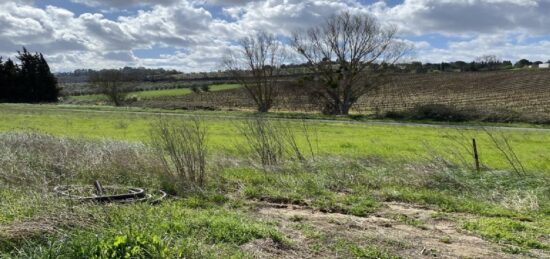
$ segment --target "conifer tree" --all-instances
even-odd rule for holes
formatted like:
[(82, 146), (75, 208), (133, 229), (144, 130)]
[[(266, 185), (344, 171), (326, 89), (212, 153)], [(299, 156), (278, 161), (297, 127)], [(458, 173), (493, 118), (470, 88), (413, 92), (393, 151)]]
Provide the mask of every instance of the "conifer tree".
[(14, 101), (19, 102), (29, 102), (33, 103), (40, 102), (53, 102), (57, 101), (59, 90), (57, 86), (57, 81), (54, 75), (52, 74), (48, 65), (42, 54), (37, 53), (33, 54), (28, 52), (26, 48), (23, 48), (23, 52), (19, 51), (17, 58), (20, 60), (21, 64), (18, 75), (17, 86), (12, 96), (14, 97)]
[(38, 76), (40, 79), (40, 96), (41, 101), (50, 102), (56, 102), (58, 98), (59, 94), (59, 89), (57, 86), (57, 80), (55, 76), (51, 73), (50, 68), (47, 62), (44, 58), (42, 54), (39, 54), (38, 67)]
[(2, 68), (0, 72), (0, 101), (14, 102), (18, 99), (16, 95), (15, 87), (16, 87), (18, 75), (18, 68), (16, 64), (9, 58), (5, 63), (2, 64)]
[(4, 64), (3, 59), (4, 58), (0, 57), (0, 101), (5, 101), (7, 98), (7, 85), (6, 78), (4, 70)]

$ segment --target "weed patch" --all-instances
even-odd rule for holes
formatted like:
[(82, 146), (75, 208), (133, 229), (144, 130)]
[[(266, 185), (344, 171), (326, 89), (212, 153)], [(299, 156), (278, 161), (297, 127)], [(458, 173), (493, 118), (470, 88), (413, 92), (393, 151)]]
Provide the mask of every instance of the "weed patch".
[(542, 230), (536, 227), (531, 224), (514, 220), (503, 218), (481, 218), (479, 219), (471, 220), (464, 223), (464, 228), (479, 234), (485, 238), (499, 242), (503, 241), (526, 248), (543, 249), (548, 250), (550, 247), (546, 242), (546, 244), (541, 241), (543, 235), (548, 235), (550, 232), (547, 224)]

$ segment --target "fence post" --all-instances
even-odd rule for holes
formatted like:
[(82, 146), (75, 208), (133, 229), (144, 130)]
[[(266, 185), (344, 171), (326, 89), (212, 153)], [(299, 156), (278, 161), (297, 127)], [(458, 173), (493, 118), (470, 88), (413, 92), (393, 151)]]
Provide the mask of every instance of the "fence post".
[(477, 172), (480, 172), (481, 169), (480, 168), (479, 156), (477, 147), (476, 138), (472, 139), (473, 149), (475, 163), (475, 167)]
[(94, 185), (96, 189), (96, 193), (101, 196), (102, 195), (104, 194), (104, 190), (102, 185), (101, 184), (97, 179), (94, 183)]

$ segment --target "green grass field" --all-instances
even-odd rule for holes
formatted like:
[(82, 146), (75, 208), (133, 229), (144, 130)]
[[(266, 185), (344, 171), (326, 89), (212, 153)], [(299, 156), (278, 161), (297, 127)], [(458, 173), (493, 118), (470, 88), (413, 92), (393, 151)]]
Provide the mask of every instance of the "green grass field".
[[(192, 90), (189, 88), (181, 88), (177, 89), (172, 89), (156, 90), (133, 92), (127, 96), (134, 96), (140, 99), (153, 99), (161, 97), (166, 97), (181, 96), (186, 95), (192, 93)], [(67, 100), (84, 101), (107, 101), (107, 98), (103, 95), (84, 95), (80, 96), (71, 96), (67, 97)], [(210, 86), (210, 91), (220, 91), (238, 88), (241, 86), (234, 84), (222, 84), (220, 85), (214, 85)]]
[[(417, 256), (419, 251), (435, 237), (439, 244), (432, 249), (434, 254), (464, 253), (474, 245), (463, 241), (474, 235), (483, 239), (475, 244), (488, 257), (546, 257), (550, 251), (550, 130), (529, 128), (442, 125), (390, 124), (321, 119), (272, 118), (275, 124), (297, 131), (306, 125), (316, 153), (303, 163), (290, 156), (279, 166), (269, 169), (258, 166), (247, 149), (247, 142), (239, 130), (251, 114), (223, 112), (168, 112), (161, 115), (166, 120), (188, 120), (200, 115), (208, 133), (208, 183), (202, 191), (184, 194), (159, 205), (75, 205), (51, 195), (51, 188), (57, 184), (90, 184), (95, 178), (111, 184), (163, 188), (162, 166), (148, 147), (152, 130), (158, 126), (162, 111), (119, 108), (72, 108), (68, 106), (2, 104), (0, 110), (0, 186), (0, 207), (7, 208), (0, 211), (0, 257), (40, 258), (55, 257), (67, 258), (94, 255), (99, 258), (147, 257), (152, 258), (183, 257), (252, 257), (266, 252), (269, 257), (290, 255), (301, 257), (306, 255), (339, 257), (392, 258)], [(472, 137), (477, 139), (483, 171), (476, 173), (471, 152)], [(297, 134), (298, 147), (308, 150), (308, 143), (303, 135)], [(437, 226), (455, 229), (444, 236)], [(460, 254), (466, 258), (476, 254)]]
[[(317, 122), (308, 123), (317, 133), (320, 153), (357, 157), (377, 156), (386, 159), (423, 160), (440, 156), (448, 158), (463, 156), (469, 158), (468, 149), (472, 138), (477, 138), (482, 160), (485, 165), (495, 168), (507, 168), (508, 162), (483, 130), (474, 127), (464, 128), (397, 125), (380, 125), (364, 123), (352, 123), (336, 121)], [(136, 141), (148, 139), (150, 127), (160, 115), (150, 114), (130, 113), (121, 108), (120, 112), (104, 111), (69, 110), (52, 108), (48, 106), (44, 109), (14, 105), (3, 105), (0, 120), (0, 131), (31, 131), (36, 130), (58, 135), (91, 138), (103, 138)], [(515, 152), (528, 170), (537, 172), (550, 170), (550, 131), (520, 130), (510, 129), (488, 130), (498, 136), (504, 136), (509, 140)], [(242, 140), (236, 129), (238, 119), (223, 117), (223, 113), (203, 113), (211, 136), (211, 145), (225, 152), (236, 153), (235, 144)], [(188, 120), (194, 113), (179, 113), (171, 116)], [(290, 125), (302, 123), (300, 120), (289, 120)]]

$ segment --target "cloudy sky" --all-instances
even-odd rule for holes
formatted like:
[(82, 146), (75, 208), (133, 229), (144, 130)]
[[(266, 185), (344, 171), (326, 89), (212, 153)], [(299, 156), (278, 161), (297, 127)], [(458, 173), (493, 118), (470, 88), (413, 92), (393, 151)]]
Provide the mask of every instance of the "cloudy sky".
[(9, 57), (24, 45), (30, 50), (44, 53), (55, 72), (69, 71), (79, 68), (110, 68), (126, 66), (162, 67), (189, 72), (217, 70), (224, 52), (234, 44), (235, 40), (257, 30), (264, 30), (284, 36), (299, 28), (305, 28), (320, 23), (324, 18), (345, 10), (355, 13), (367, 13), (379, 18), (382, 23), (396, 25), (402, 38), (415, 46), (415, 52), (411, 59), (427, 62), (453, 61), (458, 60), (470, 61), (478, 56), (486, 54), (497, 55), (503, 59), (515, 61), (522, 58), (545, 61), (550, 59), (550, 0), (327, 0), (94, 0), (0, 0), (0, 56)]

